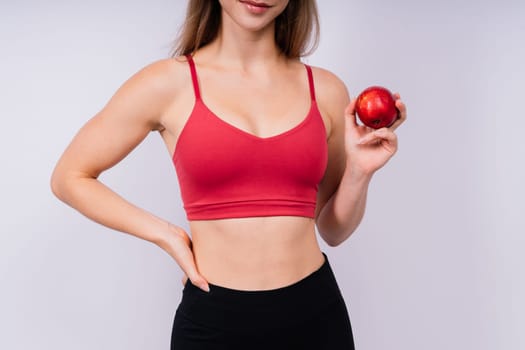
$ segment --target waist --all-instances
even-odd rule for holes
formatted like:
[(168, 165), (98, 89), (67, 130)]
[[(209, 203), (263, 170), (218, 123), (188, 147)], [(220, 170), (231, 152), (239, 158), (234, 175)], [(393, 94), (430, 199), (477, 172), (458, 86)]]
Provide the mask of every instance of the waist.
[(177, 311), (181, 313), (194, 322), (218, 329), (240, 331), (254, 331), (261, 335), (261, 330), (282, 329), (289, 327), (294, 327), (322, 311), (326, 312), (331, 305), (342, 302), (341, 294), (328, 260), (324, 254), (322, 265), (307, 276), (290, 285), (275, 289), (251, 291), (238, 290), (210, 284), (210, 292), (206, 293), (196, 287), (188, 280), (184, 288), (182, 301)]
[(229, 288), (241, 290), (266, 290), (278, 288), (292, 284), (305, 277), (320, 267), (324, 260), (317, 241), (314, 220), (308, 217), (278, 217), (250, 218), (206, 221), (194, 221), (190, 222), (194, 255), (198, 270), (210, 283)]

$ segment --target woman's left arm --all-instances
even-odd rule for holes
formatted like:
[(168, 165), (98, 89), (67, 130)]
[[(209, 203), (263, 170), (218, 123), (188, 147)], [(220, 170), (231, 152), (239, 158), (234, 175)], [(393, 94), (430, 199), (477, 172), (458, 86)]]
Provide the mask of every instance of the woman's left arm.
[(329, 154), (327, 170), (319, 188), (316, 222), (320, 235), (329, 246), (337, 246), (346, 240), (355, 230), (361, 221), (365, 211), (368, 187), (374, 173), (388, 162), (397, 150), (398, 144), (394, 130), (406, 120), (406, 108), (398, 93), (394, 95), (399, 113), (399, 118), (390, 128), (374, 129), (358, 124), (355, 112), (355, 99), (351, 100), (343, 83), (329, 72), (322, 71), (318, 73), (320, 86), (318, 97), (321, 110), (329, 122), (328, 149)]

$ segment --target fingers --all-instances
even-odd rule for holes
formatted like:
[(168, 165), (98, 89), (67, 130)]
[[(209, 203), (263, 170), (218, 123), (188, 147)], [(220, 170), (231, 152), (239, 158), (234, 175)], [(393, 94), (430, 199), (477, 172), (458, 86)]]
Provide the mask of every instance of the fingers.
[(198, 272), (191, 246), (191, 241), (186, 232), (180, 228), (176, 228), (175, 233), (171, 241), (168, 253), (173, 256), (176, 261), (185, 274), (183, 277), (183, 284), (185, 284), (187, 279), (194, 285), (206, 292), (209, 292), (209, 285), (205, 278)]
[(187, 282), (189, 281), (194, 285), (206, 292), (209, 292), (210, 290), (208, 282), (202, 276), (198, 274), (196, 275), (191, 279), (189, 279), (187, 275), (183, 274), (181, 281), (183, 286), (186, 286)]
[(394, 152), (397, 147), (397, 137), (395, 133), (389, 128), (382, 128), (369, 133), (368, 133), (360, 139), (358, 140), (357, 145), (364, 145), (383, 144), (383, 141), (388, 141), (386, 142), (394, 147), (390, 150)]
[(392, 131), (396, 130), (407, 118), (407, 111), (406, 106), (402, 101), (399, 93), (394, 93), (393, 95), (395, 100), (396, 106), (399, 112), (399, 115), (397, 119), (389, 128)]
[(197, 287), (206, 292), (210, 291), (209, 285), (205, 278), (201, 275), (195, 270), (195, 272), (190, 274), (189, 277), (188, 277), (192, 284)]
[(179, 254), (179, 260), (180, 260), (179, 264), (181, 268), (185, 274), (186, 280), (189, 279), (192, 284), (204, 291), (209, 292), (209, 286), (206, 280), (198, 271), (195, 263), (193, 254), (187, 245), (186, 248), (182, 250)]

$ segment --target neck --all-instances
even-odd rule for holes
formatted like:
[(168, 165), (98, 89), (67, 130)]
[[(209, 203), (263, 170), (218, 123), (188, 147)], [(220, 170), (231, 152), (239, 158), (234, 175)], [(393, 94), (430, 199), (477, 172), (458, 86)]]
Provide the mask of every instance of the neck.
[(275, 63), (284, 57), (275, 42), (275, 30), (273, 22), (263, 29), (255, 31), (251, 31), (241, 28), (228, 17), (223, 15), (223, 21), (217, 37), (209, 46), (208, 48), (215, 61), (220, 63), (225, 66), (232, 66), (248, 71), (263, 64)]

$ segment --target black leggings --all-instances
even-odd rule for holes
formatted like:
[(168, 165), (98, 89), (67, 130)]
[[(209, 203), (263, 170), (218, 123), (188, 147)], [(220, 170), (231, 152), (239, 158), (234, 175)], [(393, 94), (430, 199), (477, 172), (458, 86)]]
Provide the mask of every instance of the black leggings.
[(172, 333), (171, 350), (230, 350), (241, 349), (288, 350), (299, 349), (354, 350), (354, 345), (352, 331), (347, 309), (326, 256), (325, 262), (319, 269), (300, 281), (289, 286), (272, 290), (256, 291), (242, 291), (211, 285), (209, 294), (192, 285), (188, 280), (184, 288), (182, 300), (176, 312)]

